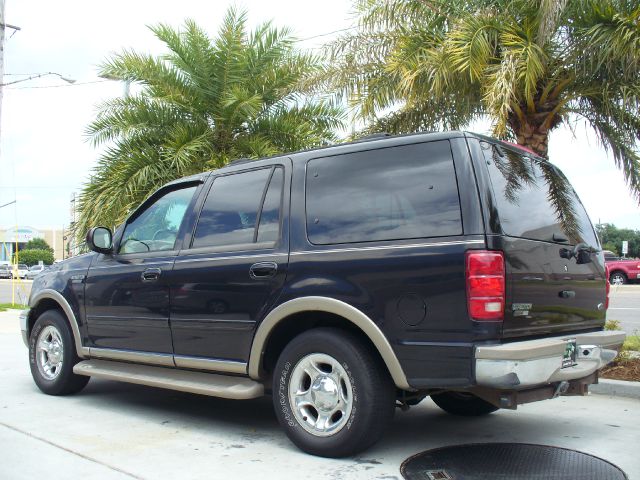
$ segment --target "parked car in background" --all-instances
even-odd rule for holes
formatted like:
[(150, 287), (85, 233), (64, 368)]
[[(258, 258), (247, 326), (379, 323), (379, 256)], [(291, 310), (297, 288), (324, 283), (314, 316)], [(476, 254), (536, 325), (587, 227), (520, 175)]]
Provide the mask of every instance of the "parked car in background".
[(612, 285), (621, 285), (632, 281), (636, 281), (640, 280), (640, 260), (636, 259), (622, 259), (608, 260), (605, 254), (605, 263), (609, 273), (609, 280)]
[(32, 280), (38, 275), (47, 269), (49, 267), (46, 265), (33, 265), (33, 266), (29, 268), (29, 270), (26, 275), (26, 278)]
[(0, 266), (0, 279), (8, 279), (12, 278), (12, 269), (11, 265), (3, 264), (1, 265)]
[(26, 264), (19, 264), (15, 265), (14, 263), (12, 270), (12, 278), (19, 278), (23, 279), (26, 278), (29, 268)]
[[(251, 399), (271, 392), (277, 418), (290, 439), (304, 451), (328, 457), (352, 455), (367, 448), (383, 435), (399, 404), (405, 409), (429, 396), (445, 412), (472, 417), (562, 395), (585, 395), (602, 367), (612, 361), (625, 338), (624, 332), (604, 330), (609, 288), (601, 246), (583, 206), (568, 181), (554, 165), (523, 150), (483, 136), (454, 132), (377, 138), (258, 160), (238, 160), (223, 168), (170, 182), (146, 199), (114, 233), (106, 227), (93, 227), (86, 237), (91, 252), (56, 264), (34, 280), (21, 327), (35, 384), (48, 395), (65, 395), (80, 391), (93, 376), (233, 399)], [(51, 408), (74, 408), (57, 400)]]
[(605, 262), (607, 262), (620, 259), (621, 258), (614, 253), (614, 252), (607, 250), (603, 250), (603, 251)]

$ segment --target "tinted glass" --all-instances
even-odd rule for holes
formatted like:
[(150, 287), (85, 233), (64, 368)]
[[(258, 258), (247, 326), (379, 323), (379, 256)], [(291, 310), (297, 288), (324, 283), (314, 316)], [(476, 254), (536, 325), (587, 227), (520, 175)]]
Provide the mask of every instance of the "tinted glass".
[(141, 253), (153, 251), (172, 250), (187, 209), (195, 192), (196, 186), (171, 191), (154, 202), (126, 226), (119, 249), (119, 253)]
[(199, 220), (192, 247), (223, 246), (253, 243), (257, 217), (265, 187), (271, 172), (271, 168), (266, 168), (224, 176), (216, 178), (208, 195)]
[(274, 242), (278, 240), (280, 228), (280, 217), (284, 175), (282, 168), (277, 168), (274, 172), (267, 191), (262, 209), (258, 230), (257, 243), (268, 242)]
[(448, 140), (365, 151), (317, 159), (309, 162), (307, 170), (306, 204), (307, 208), (307, 227), (309, 239), (314, 244), (345, 243), (457, 235), (462, 233), (461, 218), (457, 186), (452, 156)]
[(550, 163), (540, 161), (505, 148), (498, 149), (487, 143), (481, 141), (495, 195), (502, 230), (507, 235), (545, 241), (554, 241), (553, 235), (568, 239), (571, 244), (585, 243), (595, 248), (598, 244), (592, 225), (582, 204), (568, 181), (560, 171)]

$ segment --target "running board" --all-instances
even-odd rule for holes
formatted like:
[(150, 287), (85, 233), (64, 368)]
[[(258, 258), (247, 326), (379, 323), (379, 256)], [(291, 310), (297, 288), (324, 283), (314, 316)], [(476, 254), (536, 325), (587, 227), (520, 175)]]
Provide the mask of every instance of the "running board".
[(113, 361), (93, 359), (82, 361), (75, 365), (73, 370), (75, 374), (175, 390), (186, 392), (231, 399), (250, 399), (264, 396), (264, 389), (263, 385), (248, 378), (190, 371)]

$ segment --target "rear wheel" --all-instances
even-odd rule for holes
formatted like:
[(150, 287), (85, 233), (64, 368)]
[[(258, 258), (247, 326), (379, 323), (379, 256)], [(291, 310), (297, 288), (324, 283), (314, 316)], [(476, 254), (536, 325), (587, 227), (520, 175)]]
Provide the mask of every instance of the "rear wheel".
[(610, 274), (610, 284), (615, 285), (621, 285), (626, 284), (628, 280), (626, 276), (623, 272), (617, 271)]
[(50, 395), (65, 395), (75, 393), (83, 389), (89, 381), (89, 377), (73, 374), (73, 368), (80, 360), (76, 353), (71, 330), (66, 320), (58, 310), (48, 310), (41, 314), (37, 320), (30, 335), (29, 346), (29, 353), (30, 367), (33, 379), (41, 391)]
[(318, 328), (301, 334), (289, 343), (280, 356), (275, 369), (273, 384), (273, 401), (278, 420), (292, 442), (301, 449), (311, 454), (328, 457), (341, 457), (351, 455), (366, 449), (378, 440), (393, 418), (395, 406), (395, 389), (384, 365), (360, 338), (348, 332), (332, 328)]
[(448, 413), (463, 416), (482, 416), (493, 412), (499, 409), (499, 408), (484, 400), (468, 392), (444, 392), (431, 395), (432, 400), (442, 409)]

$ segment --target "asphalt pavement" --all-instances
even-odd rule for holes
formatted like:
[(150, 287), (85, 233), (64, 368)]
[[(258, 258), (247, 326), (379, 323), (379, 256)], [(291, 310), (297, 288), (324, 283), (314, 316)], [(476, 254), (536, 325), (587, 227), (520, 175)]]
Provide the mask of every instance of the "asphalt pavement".
[(630, 334), (640, 334), (640, 283), (621, 286), (611, 286), (610, 295), (610, 304), (607, 313), (607, 319), (613, 319), (619, 321), (623, 330)]
[(79, 475), (88, 479), (250, 479), (400, 479), (400, 465), (408, 457), (422, 451), (448, 445), (489, 442), (517, 442), (559, 446), (578, 450), (604, 458), (622, 468), (632, 480), (640, 480), (640, 458), (637, 453), (640, 419), (640, 400), (600, 395), (584, 397), (565, 397), (521, 406), (517, 411), (502, 410), (483, 418), (461, 418), (445, 414), (428, 399), (407, 412), (398, 411), (391, 429), (380, 443), (357, 457), (336, 460), (314, 457), (300, 452), (288, 440), (277, 424), (269, 397), (250, 401), (232, 401), (95, 379), (79, 394), (67, 397), (53, 397), (42, 394), (33, 383), (29, 372), (27, 351), (19, 335), (18, 311), (0, 312), (0, 478), (8, 480), (42, 478), (53, 480)]

